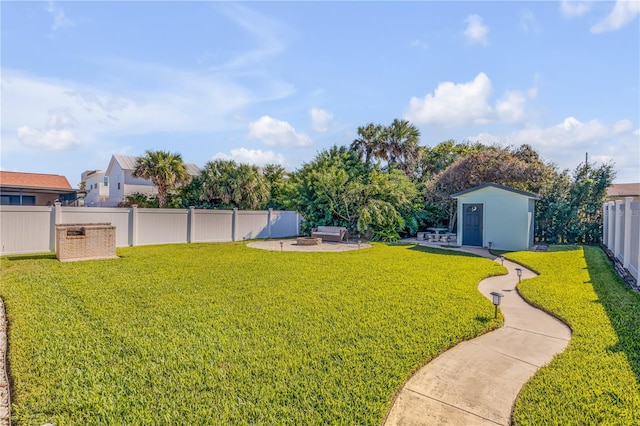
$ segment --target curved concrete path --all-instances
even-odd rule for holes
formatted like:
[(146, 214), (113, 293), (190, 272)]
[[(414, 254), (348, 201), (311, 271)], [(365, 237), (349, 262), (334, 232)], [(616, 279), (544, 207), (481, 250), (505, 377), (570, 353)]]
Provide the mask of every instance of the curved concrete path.
[[(525, 302), (515, 289), (518, 282), (515, 267), (523, 268), (523, 279), (536, 276), (533, 272), (514, 263), (505, 260), (504, 265), (509, 271), (508, 275), (488, 278), (480, 282), (479, 291), (491, 300), (490, 292), (499, 291), (504, 294), (500, 307), (504, 317), (504, 326), (472, 340), (463, 342), (437, 357), (415, 373), (398, 393), (383, 425), (510, 425), (513, 404), (520, 390), (536, 370), (550, 361), (554, 355), (563, 351), (571, 336), (571, 331), (564, 323)], [(499, 261), (486, 250), (466, 247), (456, 249), (472, 253)]]

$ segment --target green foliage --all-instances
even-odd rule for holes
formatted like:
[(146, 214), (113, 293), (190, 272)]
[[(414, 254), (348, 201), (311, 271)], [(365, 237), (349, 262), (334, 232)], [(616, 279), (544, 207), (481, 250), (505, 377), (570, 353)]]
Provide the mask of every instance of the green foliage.
[(395, 394), (412, 372), (461, 340), (472, 338), (498, 326), (491, 303), (476, 290), (483, 277), (504, 273), (503, 267), (486, 259), (405, 245), (375, 245), (371, 249), (340, 253), (272, 252), (248, 248), (242, 244), (188, 244), (117, 249), (121, 259), (60, 263), (50, 255), (1, 258), (0, 295), (5, 301), (9, 323), (9, 352), (14, 424), (302, 424), (380, 424)]
[[(412, 182), (399, 170), (382, 171), (376, 166), (367, 165), (357, 158), (357, 153), (344, 147), (334, 147), (329, 150), (322, 151), (313, 162), (306, 164), (292, 176), (290, 191), (288, 195), (288, 207), (302, 213), (306, 220), (306, 226), (310, 228), (322, 225), (338, 225), (347, 227), (352, 233), (362, 233), (375, 240), (390, 241), (397, 240), (407, 224), (404, 218), (411, 216), (418, 207), (418, 193)], [(415, 221), (411, 221), (411, 225), (415, 226)]]
[(581, 163), (574, 171), (570, 179), (566, 171), (558, 175), (551, 185), (548, 185), (542, 199), (538, 204), (536, 234), (542, 241), (548, 241), (554, 243), (585, 243), (590, 244), (600, 242), (602, 234), (602, 205), (606, 199), (606, 190), (612, 183), (615, 177), (615, 172), (611, 164), (605, 164), (599, 165), (586, 163)]
[(568, 347), (546, 366), (539, 370), (523, 388), (517, 400), (513, 416), (514, 425), (581, 425), (612, 424), (625, 425), (640, 424), (640, 295), (627, 288), (617, 276), (604, 254), (599, 248), (587, 246), (561, 249), (545, 253), (511, 253), (508, 257), (538, 271), (541, 276), (521, 282), (518, 289), (527, 300), (559, 317), (571, 327), (573, 333)]
[(154, 195), (148, 195), (137, 192), (129, 195), (125, 197), (126, 201), (118, 204), (118, 207), (130, 207), (136, 205), (141, 208), (158, 208), (159, 204), (158, 197)]
[(183, 162), (180, 154), (163, 151), (153, 151), (147, 150), (144, 156), (138, 158), (136, 166), (133, 173), (133, 176), (151, 180), (158, 190), (158, 206), (161, 208), (167, 207), (167, 202), (169, 193), (181, 184), (188, 182), (190, 178)]
[(210, 204), (225, 208), (256, 209), (264, 205), (268, 201), (270, 192), (269, 183), (260, 171), (257, 166), (237, 163), (231, 160), (217, 160), (206, 163), (201, 175), (202, 189), (202, 198)]

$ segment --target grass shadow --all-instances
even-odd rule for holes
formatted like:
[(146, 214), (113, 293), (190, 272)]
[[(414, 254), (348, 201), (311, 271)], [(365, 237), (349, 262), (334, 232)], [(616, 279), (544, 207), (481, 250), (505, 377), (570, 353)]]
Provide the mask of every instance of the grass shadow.
[(425, 253), (440, 254), (444, 254), (452, 256), (464, 257), (481, 258), (483, 257), (472, 253), (464, 252), (460, 251), (436, 248), (432, 247), (428, 247), (419, 245), (414, 245), (409, 250), (419, 251)]
[(45, 260), (43, 259), (49, 260), (56, 259), (56, 253), (43, 253), (41, 254), (19, 255), (12, 255), (4, 256), (5, 259), (11, 261), (34, 260)]
[(584, 252), (588, 271), (590, 278), (590, 282), (584, 284), (591, 284), (598, 297), (598, 301), (603, 307), (618, 338), (618, 342), (608, 349), (613, 352), (620, 352), (625, 354), (636, 377), (637, 382), (640, 383), (640, 293), (635, 292), (626, 286), (616, 273), (602, 249), (593, 248)]

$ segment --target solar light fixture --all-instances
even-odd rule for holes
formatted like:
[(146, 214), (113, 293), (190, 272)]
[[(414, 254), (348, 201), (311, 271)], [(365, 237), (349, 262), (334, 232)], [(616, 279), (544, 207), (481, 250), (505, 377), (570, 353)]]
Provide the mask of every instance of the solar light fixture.
[(519, 281), (520, 283), (521, 281), (522, 273), (522, 269), (520, 268), (516, 268), (515, 270), (517, 274)]
[(502, 265), (504, 265), (505, 256), (503, 255), (500, 256), (500, 257)]
[(495, 307), (494, 318), (497, 318), (497, 314), (498, 306), (500, 305), (501, 299), (504, 295), (502, 293), (498, 292), (491, 292), (492, 300), (493, 303)]
[(284, 242), (280, 241), (280, 246), (282, 252), (283, 250), (283, 243)]
[(357, 242), (358, 246), (358, 251), (361, 247), (361, 240), (358, 240)]

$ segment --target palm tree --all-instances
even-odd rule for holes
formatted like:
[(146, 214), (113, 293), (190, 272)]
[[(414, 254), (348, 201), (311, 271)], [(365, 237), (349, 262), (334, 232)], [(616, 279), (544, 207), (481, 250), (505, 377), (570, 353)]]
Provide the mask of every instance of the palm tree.
[(268, 201), (270, 194), (269, 182), (256, 166), (243, 164), (238, 165), (234, 160), (215, 160), (207, 163), (202, 173), (202, 179), (204, 192), (211, 202), (218, 200), (228, 207), (236, 207), (244, 209), (255, 209)]
[(379, 157), (381, 145), (383, 141), (384, 127), (378, 124), (369, 123), (365, 126), (359, 127), (357, 131), (359, 137), (354, 140), (350, 146), (350, 150), (357, 152), (360, 160), (364, 160), (365, 164), (369, 164), (372, 157)]
[(419, 145), (420, 131), (412, 124), (406, 120), (394, 119), (391, 125), (385, 128), (384, 137), (384, 149), (389, 166), (396, 164), (408, 175), (412, 173), (416, 160), (417, 162), (419, 151)]
[(188, 182), (190, 177), (184, 164), (181, 155), (177, 153), (172, 153), (165, 151), (153, 151), (147, 150), (144, 156), (137, 159), (137, 163), (133, 172), (133, 176), (151, 180), (158, 190), (158, 195), (159, 207), (163, 208), (167, 206), (167, 201), (168, 193), (179, 185)]

